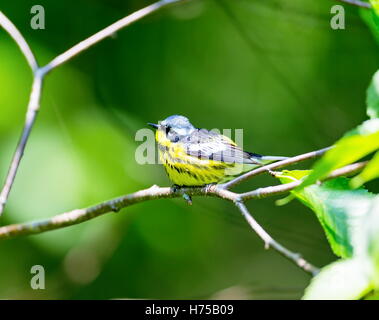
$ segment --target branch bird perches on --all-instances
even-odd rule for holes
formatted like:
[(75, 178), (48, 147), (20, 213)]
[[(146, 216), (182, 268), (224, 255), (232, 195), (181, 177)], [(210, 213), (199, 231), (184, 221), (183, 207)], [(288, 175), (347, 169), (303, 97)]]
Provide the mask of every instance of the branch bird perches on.
[(160, 0), (121, 19), (84, 40), (74, 46), (56, 57), (44, 66), (39, 66), (36, 58), (29, 46), (27, 42), (12, 22), (0, 11), (0, 24), (5, 30), (15, 41), (28, 62), (33, 74), (33, 82), (23, 130), (11, 162), (5, 182), (0, 194), (0, 216), (2, 215), (17, 173), (24, 151), (32, 129), (36, 120), (40, 106), (40, 102), (44, 77), (52, 70), (56, 68), (102, 40), (112, 35), (123, 28), (162, 8), (175, 3), (186, 1), (184, 0)]
[[(292, 252), (273, 239), (255, 220), (246, 207), (245, 202), (251, 199), (258, 199), (281, 194), (288, 192), (300, 185), (301, 181), (280, 185), (259, 188), (250, 192), (240, 193), (236, 193), (229, 190), (229, 187), (247, 180), (254, 176), (279, 168), (323, 155), (329, 148), (308, 153), (281, 161), (250, 171), (248, 175), (246, 174), (231, 181), (227, 184), (175, 189), (167, 187), (161, 187), (155, 186), (113, 199), (88, 208), (78, 209), (63, 213), (44, 220), (30, 222), (11, 225), (0, 227), (0, 239), (6, 239), (24, 235), (28, 235), (37, 234), (78, 224), (97, 217), (106, 213), (115, 212), (134, 204), (150, 200), (165, 198), (174, 198), (181, 197), (184, 193), (193, 196), (209, 196), (216, 197), (233, 202), (241, 212), (251, 227), (264, 242), (266, 248), (272, 247), (277, 251), (300, 267), (305, 271), (314, 275), (318, 273), (318, 269), (302, 258), (299, 254)], [(362, 169), (368, 162), (359, 162), (333, 171), (325, 180), (355, 173)]]
[[(161, 188), (156, 186), (98, 204), (91, 207), (66, 212), (45, 220), (9, 225), (0, 227), (0, 239), (6, 239), (23, 235), (32, 235), (73, 225), (89, 220), (106, 213), (117, 211), (123, 208), (139, 202), (155, 199), (180, 197), (184, 194), (195, 196), (212, 196), (222, 198), (235, 203), (251, 227), (261, 238), (265, 243), (266, 247), (272, 247), (304, 270), (314, 275), (319, 270), (307, 262), (299, 255), (288, 250), (276, 241), (257, 223), (248, 210), (245, 204), (246, 200), (261, 198), (288, 192), (300, 184), (294, 182), (288, 184), (261, 188), (240, 194), (230, 191), (229, 189), (253, 176), (302, 161), (320, 156), (328, 150), (323, 149), (318, 151), (307, 153), (252, 170), (222, 185), (193, 188), (185, 188), (177, 190), (170, 188)], [(22, 133), (9, 167), (5, 182), (0, 193), (0, 216), (2, 215), (15, 179), (25, 148), (39, 111), (44, 79), (49, 72), (68, 61), (87, 49), (125, 27), (171, 4), (187, 1), (185, 0), (160, 0), (121, 19), (84, 40), (56, 57), (44, 66), (39, 66), (36, 58), (27, 42), (12, 22), (0, 10), (0, 24), (16, 43), (30, 66), (33, 76), (33, 82)], [(335, 170), (326, 178), (331, 178), (356, 172), (364, 167), (367, 163), (361, 162)], [(372, 8), (369, 3), (356, 0), (339, 0), (346, 3), (366, 8)]]

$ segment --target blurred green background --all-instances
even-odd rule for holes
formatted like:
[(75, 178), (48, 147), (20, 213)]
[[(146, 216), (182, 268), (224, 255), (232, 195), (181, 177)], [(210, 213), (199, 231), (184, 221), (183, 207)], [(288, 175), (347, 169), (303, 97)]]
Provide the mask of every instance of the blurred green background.
[[(39, 118), (33, 131), (1, 225), (45, 218), (75, 208), (84, 207), (155, 184), (170, 186), (161, 165), (137, 165), (134, 155), (139, 142), (134, 139), (137, 130), (173, 114), (185, 114), (198, 128), (244, 128), (244, 148), (262, 154), (290, 156), (326, 147), (365, 119), (365, 92), (379, 61), (377, 45), (356, 8), (346, 5), (346, 30), (330, 29), (330, 6), (341, 3), (330, 0), (267, 0), (194, 0), (164, 9), (115, 34), (49, 74), (46, 79)], [(264, 249), (262, 241), (251, 231), (237, 210), (230, 204), (218, 199), (195, 198), (193, 206), (189, 206), (181, 199), (150, 201), (71, 227), (43, 234), (0, 242), (0, 298), (63, 299), (110, 298), (181, 298), (298, 299), (311, 278), (274, 251)], [(0, 8), (18, 27), (33, 49), (41, 65), (73, 45), (120, 18), (150, 3), (146, 1), (96, 0), (38, 1), (46, 10), (46, 30), (34, 30), (30, 28), (31, 10), (35, 0), (2, 1)], [(0, 36), (0, 180), (3, 181), (23, 124), (32, 77), (24, 58), (10, 37), (1, 29)], [(316, 265), (322, 266), (336, 259), (329, 248), (322, 230), (312, 212), (295, 201), (283, 207), (275, 207), (274, 198), (249, 202), (250, 211), (272, 236)], [(31, 266), (44, 265), (46, 273), (46, 290), (31, 290)], [(244, 190), (278, 182), (269, 177), (258, 177), (238, 188)], [(310, 162), (297, 167), (310, 167)]]

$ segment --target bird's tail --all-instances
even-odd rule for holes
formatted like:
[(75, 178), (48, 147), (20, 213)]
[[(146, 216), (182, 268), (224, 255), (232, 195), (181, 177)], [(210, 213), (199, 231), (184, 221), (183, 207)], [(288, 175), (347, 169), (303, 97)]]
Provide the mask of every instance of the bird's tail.
[(255, 161), (262, 164), (266, 164), (271, 162), (284, 160), (288, 159), (288, 157), (278, 156), (263, 156), (259, 154), (254, 153), (250, 153), (251, 157), (251, 160)]
[[(229, 177), (230, 177), (238, 175), (244, 172), (250, 171), (254, 169), (271, 163), (277, 161), (288, 159), (288, 157), (276, 156), (264, 156), (254, 153), (247, 152), (248, 157), (245, 158), (242, 164), (240, 163), (234, 167), (226, 169), (229, 172), (225, 175)], [(246, 152), (245, 155), (246, 157)]]
[(261, 156), (260, 160), (261, 159), (263, 161), (279, 161), (288, 159), (290, 157), (276, 156)]

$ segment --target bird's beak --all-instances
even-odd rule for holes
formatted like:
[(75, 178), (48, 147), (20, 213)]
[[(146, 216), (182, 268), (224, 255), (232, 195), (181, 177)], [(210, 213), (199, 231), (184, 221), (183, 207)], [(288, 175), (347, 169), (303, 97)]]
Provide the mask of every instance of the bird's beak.
[(156, 129), (158, 129), (159, 125), (158, 127), (158, 124), (151, 123), (147, 123), (148, 125)]

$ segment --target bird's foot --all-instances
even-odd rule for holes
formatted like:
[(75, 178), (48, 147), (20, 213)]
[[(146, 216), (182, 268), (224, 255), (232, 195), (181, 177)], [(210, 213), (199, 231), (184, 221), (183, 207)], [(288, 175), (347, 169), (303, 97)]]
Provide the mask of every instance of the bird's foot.
[(204, 187), (207, 193), (211, 191), (213, 187), (217, 185), (217, 183), (211, 183), (204, 186)]
[(171, 189), (173, 193), (177, 193), (181, 188), (182, 187), (176, 184), (173, 184), (171, 187)]
[(183, 199), (187, 202), (188, 205), (192, 205), (192, 200), (191, 196), (185, 193), (182, 194)]
[[(184, 192), (184, 191), (182, 192), (181, 192), (183, 199), (188, 203), (186, 204), (192, 205), (192, 200), (191, 196)], [(183, 187), (178, 185), (174, 184), (171, 188), (174, 193), (176, 193), (180, 192)]]

